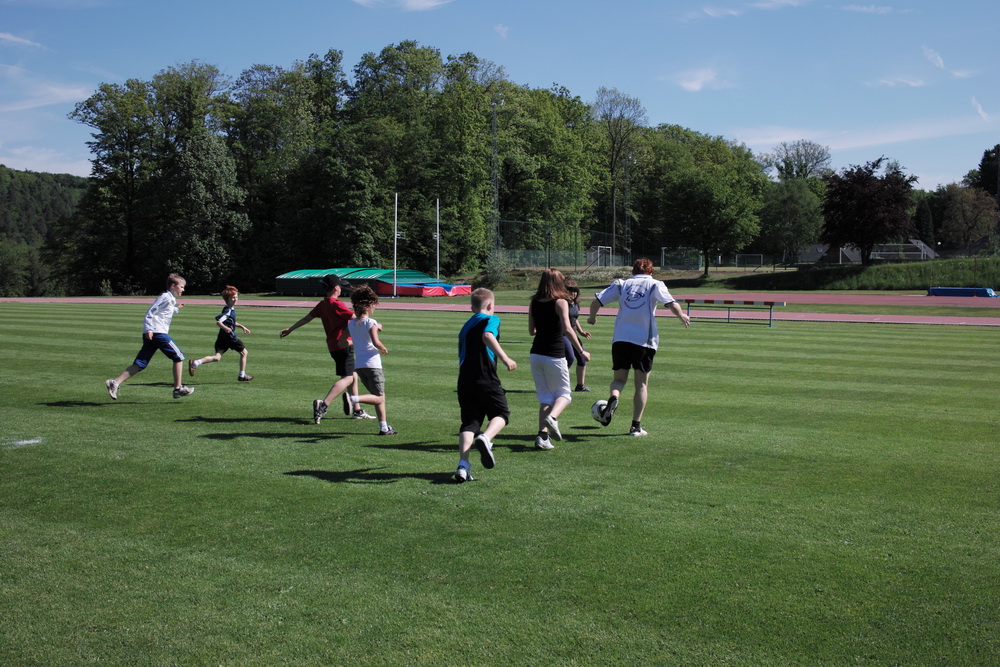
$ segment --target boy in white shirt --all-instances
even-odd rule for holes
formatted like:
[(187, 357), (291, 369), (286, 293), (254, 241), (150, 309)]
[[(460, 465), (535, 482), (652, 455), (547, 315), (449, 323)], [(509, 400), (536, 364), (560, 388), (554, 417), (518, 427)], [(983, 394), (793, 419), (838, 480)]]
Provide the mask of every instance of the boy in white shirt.
[(618, 404), (619, 397), (631, 369), (635, 370), (634, 385), (633, 418), (630, 432), (631, 436), (644, 436), (648, 434), (641, 426), (641, 420), (648, 398), (648, 380), (658, 345), (658, 331), (655, 319), (655, 313), (658, 303), (662, 303), (688, 328), (690, 321), (678, 302), (673, 298), (664, 283), (653, 278), (653, 265), (650, 259), (639, 259), (634, 262), (631, 278), (617, 280), (595, 296), (590, 306), (589, 324), (596, 325), (597, 314), (601, 307), (617, 301), (620, 307), (615, 320), (612, 348), (614, 378), (610, 387), (610, 395), (600, 421), (605, 427), (610, 423)]
[(187, 281), (179, 274), (170, 274), (167, 279), (167, 290), (156, 299), (146, 312), (143, 324), (143, 337), (142, 346), (133, 363), (116, 378), (106, 380), (105, 384), (110, 397), (117, 401), (120, 386), (129, 378), (145, 369), (148, 363), (157, 350), (161, 351), (173, 361), (174, 398), (180, 398), (194, 393), (194, 388), (183, 386), (181, 380), (184, 355), (168, 333), (173, 316), (184, 306), (176, 301), (184, 291)]
[(388, 349), (382, 344), (379, 335), (383, 327), (371, 316), (379, 301), (378, 297), (370, 287), (364, 285), (354, 289), (351, 296), (355, 317), (348, 322), (348, 332), (354, 344), (355, 372), (370, 394), (350, 396), (350, 401), (357, 410), (360, 403), (374, 405), (379, 423), (379, 435), (393, 435), (398, 432), (387, 422), (387, 413), (385, 399), (385, 382), (381, 358), (380, 354), (388, 354)]

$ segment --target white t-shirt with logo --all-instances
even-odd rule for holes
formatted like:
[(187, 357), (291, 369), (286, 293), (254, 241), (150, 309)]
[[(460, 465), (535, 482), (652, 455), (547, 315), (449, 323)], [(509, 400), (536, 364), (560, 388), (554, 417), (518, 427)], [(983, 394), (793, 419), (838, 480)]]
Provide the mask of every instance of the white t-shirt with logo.
[(615, 322), (613, 342), (627, 342), (654, 349), (658, 348), (658, 331), (655, 319), (655, 312), (659, 302), (665, 305), (675, 301), (664, 283), (647, 274), (636, 274), (629, 278), (617, 280), (595, 296), (603, 307), (615, 302), (619, 302), (619, 309)]
[(348, 323), (349, 334), (353, 341), (356, 368), (382, 368), (381, 356), (377, 347), (373, 344), (370, 332), (373, 327), (377, 330), (378, 325), (377, 321), (369, 317), (351, 319)]

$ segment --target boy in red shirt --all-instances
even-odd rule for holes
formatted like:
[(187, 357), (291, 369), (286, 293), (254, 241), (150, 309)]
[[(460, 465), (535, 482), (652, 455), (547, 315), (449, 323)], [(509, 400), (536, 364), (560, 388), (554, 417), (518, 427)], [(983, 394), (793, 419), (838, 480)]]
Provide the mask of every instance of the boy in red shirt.
[[(357, 395), (357, 378), (354, 372), (354, 352), (352, 343), (347, 330), (347, 323), (353, 316), (353, 310), (339, 299), (343, 286), (347, 284), (333, 273), (324, 277), (321, 282), (327, 291), (327, 296), (316, 305), (309, 313), (294, 324), (280, 332), (280, 337), (284, 338), (296, 329), (319, 317), (324, 325), (328, 349), (336, 365), (336, 371), (339, 378), (332, 386), (323, 401), (318, 399), (313, 402), (313, 420), (319, 425), (329, 406), (338, 394), (343, 394), (345, 415), (352, 415), (351, 403), (346, 390), (352, 389), (351, 393)], [(363, 409), (359, 408), (353, 411), (353, 419), (372, 419)]]

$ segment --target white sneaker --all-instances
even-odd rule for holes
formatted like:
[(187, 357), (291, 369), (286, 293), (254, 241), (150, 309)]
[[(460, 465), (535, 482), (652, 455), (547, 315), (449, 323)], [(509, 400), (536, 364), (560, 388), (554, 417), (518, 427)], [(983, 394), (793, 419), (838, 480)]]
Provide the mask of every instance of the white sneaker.
[(173, 398), (177, 399), (194, 393), (195, 388), (186, 386), (182, 386), (174, 388), (173, 393)]
[(483, 467), (489, 469), (495, 467), (495, 459), (492, 452), (493, 444), (484, 434), (480, 434), (475, 437), (474, 443), (481, 456), (481, 463)]
[(120, 385), (112, 379), (108, 379), (105, 383), (109, 395), (113, 400), (117, 400), (118, 396), (118, 392)]
[(466, 468), (459, 467), (454, 474), (454, 479), (456, 483), (463, 483), (467, 481), (474, 481), (473, 477)]
[(648, 432), (644, 430), (641, 426), (632, 426), (630, 429), (629, 435), (634, 437), (647, 436)]
[(352, 413), (352, 419), (358, 420), (363, 419), (375, 419), (375, 417), (364, 410), (359, 408)]
[(554, 419), (549, 415), (546, 415), (544, 421), (549, 430), (550, 434), (555, 437), (556, 440), (562, 440), (562, 436), (558, 425), (558, 421)]
[(549, 439), (540, 435), (536, 436), (535, 443), (536, 448), (543, 450), (549, 450), (554, 449), (554, 446)]

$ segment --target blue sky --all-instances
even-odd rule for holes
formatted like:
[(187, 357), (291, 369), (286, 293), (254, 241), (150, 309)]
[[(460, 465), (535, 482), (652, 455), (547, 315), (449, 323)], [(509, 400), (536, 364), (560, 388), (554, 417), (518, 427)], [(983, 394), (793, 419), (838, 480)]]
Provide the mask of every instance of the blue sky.
[(600, 86), (614, 87), (642, 101), (651, 124), (671, 123), (741, 141), (757, 152), (767, 152), (780, 142), (807, 139), (831, 148), (834, 169), (886, 156), (901, 163), (924, 190), (960, 180), (1000, 138), (1000, 2), (989, 0), (895, 0), (870, 5), (863, 0), (291, 0), (264, 2), (257, 0), (176, 0), (160, 3), (119, 0), (0, 0), (0, 162), (14, 169), (89, 174), (88, 129), (65, 116), (103, 82), (120, 83), (129, 78), (148, 79), (166, 67), (195, 60), (213, 64), (234, 78), (253, 64), (285, 66), (332, 48), (342, 50), (348, 70), (365, 54), (411, 38), (446, 55), (469, 52), (502, 66), (514, 83), (544, 88), (558, 82), (589, 103)]

